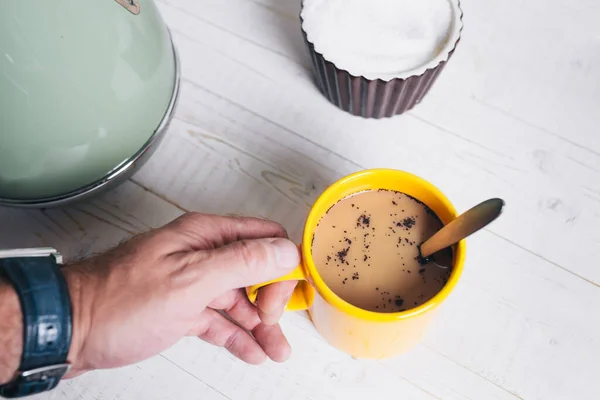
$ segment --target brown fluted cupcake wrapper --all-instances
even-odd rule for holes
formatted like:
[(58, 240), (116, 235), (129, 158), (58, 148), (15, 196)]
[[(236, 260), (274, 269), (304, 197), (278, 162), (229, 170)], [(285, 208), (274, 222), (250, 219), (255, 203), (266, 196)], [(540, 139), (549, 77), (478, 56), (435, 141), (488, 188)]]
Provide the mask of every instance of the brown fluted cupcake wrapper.
[(305, 41), (308, 47), (312, 62), (316, 83), (320, 91), (335, 105), (341, 109), (354, 115), (366, 118), (383, 118), (401, 114), (411, 109), (424, 98), (452, 55), (460, 39), (459, 38), (445, 60), (419, 75), (410, 76), (406, 78), (397, 78), (387, 81), (379, 79), (371, 80), (361, 76), (355, 76), (325, 59), (323, 55), (315, 50), (315, 46), (308, 39), (306, 32), (302, 29)]

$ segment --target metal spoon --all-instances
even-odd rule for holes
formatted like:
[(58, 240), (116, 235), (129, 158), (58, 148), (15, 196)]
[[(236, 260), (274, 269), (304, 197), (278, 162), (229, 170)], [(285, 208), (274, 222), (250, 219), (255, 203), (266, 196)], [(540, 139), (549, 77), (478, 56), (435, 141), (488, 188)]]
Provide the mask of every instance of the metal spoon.
[(501, 213), (505, 203), (502, 199), (494, 198), (485, 201), (468, 210), (446, 225), (419, 246), (420, 255), (424, 259), (439, 251), (456, 243), (484, 227), (497, 218)]

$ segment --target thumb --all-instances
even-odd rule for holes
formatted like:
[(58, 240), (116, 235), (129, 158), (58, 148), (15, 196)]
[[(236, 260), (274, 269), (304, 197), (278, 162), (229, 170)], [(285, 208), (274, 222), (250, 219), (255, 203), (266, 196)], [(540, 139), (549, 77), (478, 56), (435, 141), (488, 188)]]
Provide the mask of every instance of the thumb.
[(211, 278), (210, 282), (215, 285), (214, 289), (221, 291), (246, 287), (275, 279), (287, 274), (300, 264), (300, 255), (297, 246), (287, 239), (275, 238), (271, 239), (261, 239), (237, 241), (213, 251), (210, 257), (204, 262)]

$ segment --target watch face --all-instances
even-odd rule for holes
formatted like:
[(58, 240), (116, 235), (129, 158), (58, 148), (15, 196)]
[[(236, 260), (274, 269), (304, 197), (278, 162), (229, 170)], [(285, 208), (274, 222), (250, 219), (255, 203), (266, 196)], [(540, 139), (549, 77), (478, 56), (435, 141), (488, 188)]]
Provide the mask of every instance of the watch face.
[(25, 249), (12, 249), (0, 250), (0, 259), (7, 258), (35, 257), (46, 257), (52, 255), (54, 255), (57, 260), (57, 263), (61, 263), (62, 259), (56, 249), (52, 248), (27, 248)]

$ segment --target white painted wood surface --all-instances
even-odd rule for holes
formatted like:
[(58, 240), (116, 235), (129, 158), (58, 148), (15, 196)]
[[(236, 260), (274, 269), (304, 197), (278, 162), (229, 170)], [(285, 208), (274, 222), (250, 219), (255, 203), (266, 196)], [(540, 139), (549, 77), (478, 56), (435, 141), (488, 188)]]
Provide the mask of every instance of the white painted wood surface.
[(90, 202), (60, 210), (32, 211), (0, 209), (0, 241), (1, 247), (54, 245), (69, 257), (83, 257), (107, 248), (136, 233), (162, 225), (186, 210), (267, 216), (284, 224), (296, 240), (300, 237), (303, 221), (313, 200), (328, 184), (348, 173), (364, 168), (389, 167), (412, 171), (439, 186), (461, 211), (487, 197), (498, 196), (508, 201), (505, 215), (487, 230), (469, 239), (465, 274), (422, 344), (406, 355), (381, 362), (356, 361), (325, 344), (304, 313), (286, 315), (281, 323), (295, 351), (289, 363), (251, 367), (196, 339), (186, 339), (164, 353), (138, 365), (111, 371), (97, 371), (61, 384), (58, 389), (37, 399), (318, 399), (392, 398), (397, 399), (600, 399), (600, 131), (600, 3), (596, 0), (569, 2), (554, 0), (464, 0), (465, 30), (457, 52), (422, 104), (406, 115), (382, 121), (364, 120), (336, 110), (315, 89), (298, 23), (299, 0), (161, 0), (159, 6), (180, 50), (183, 71), (182, 94), (176, 117), (159, 151), (135, 177), (113, 192)]

